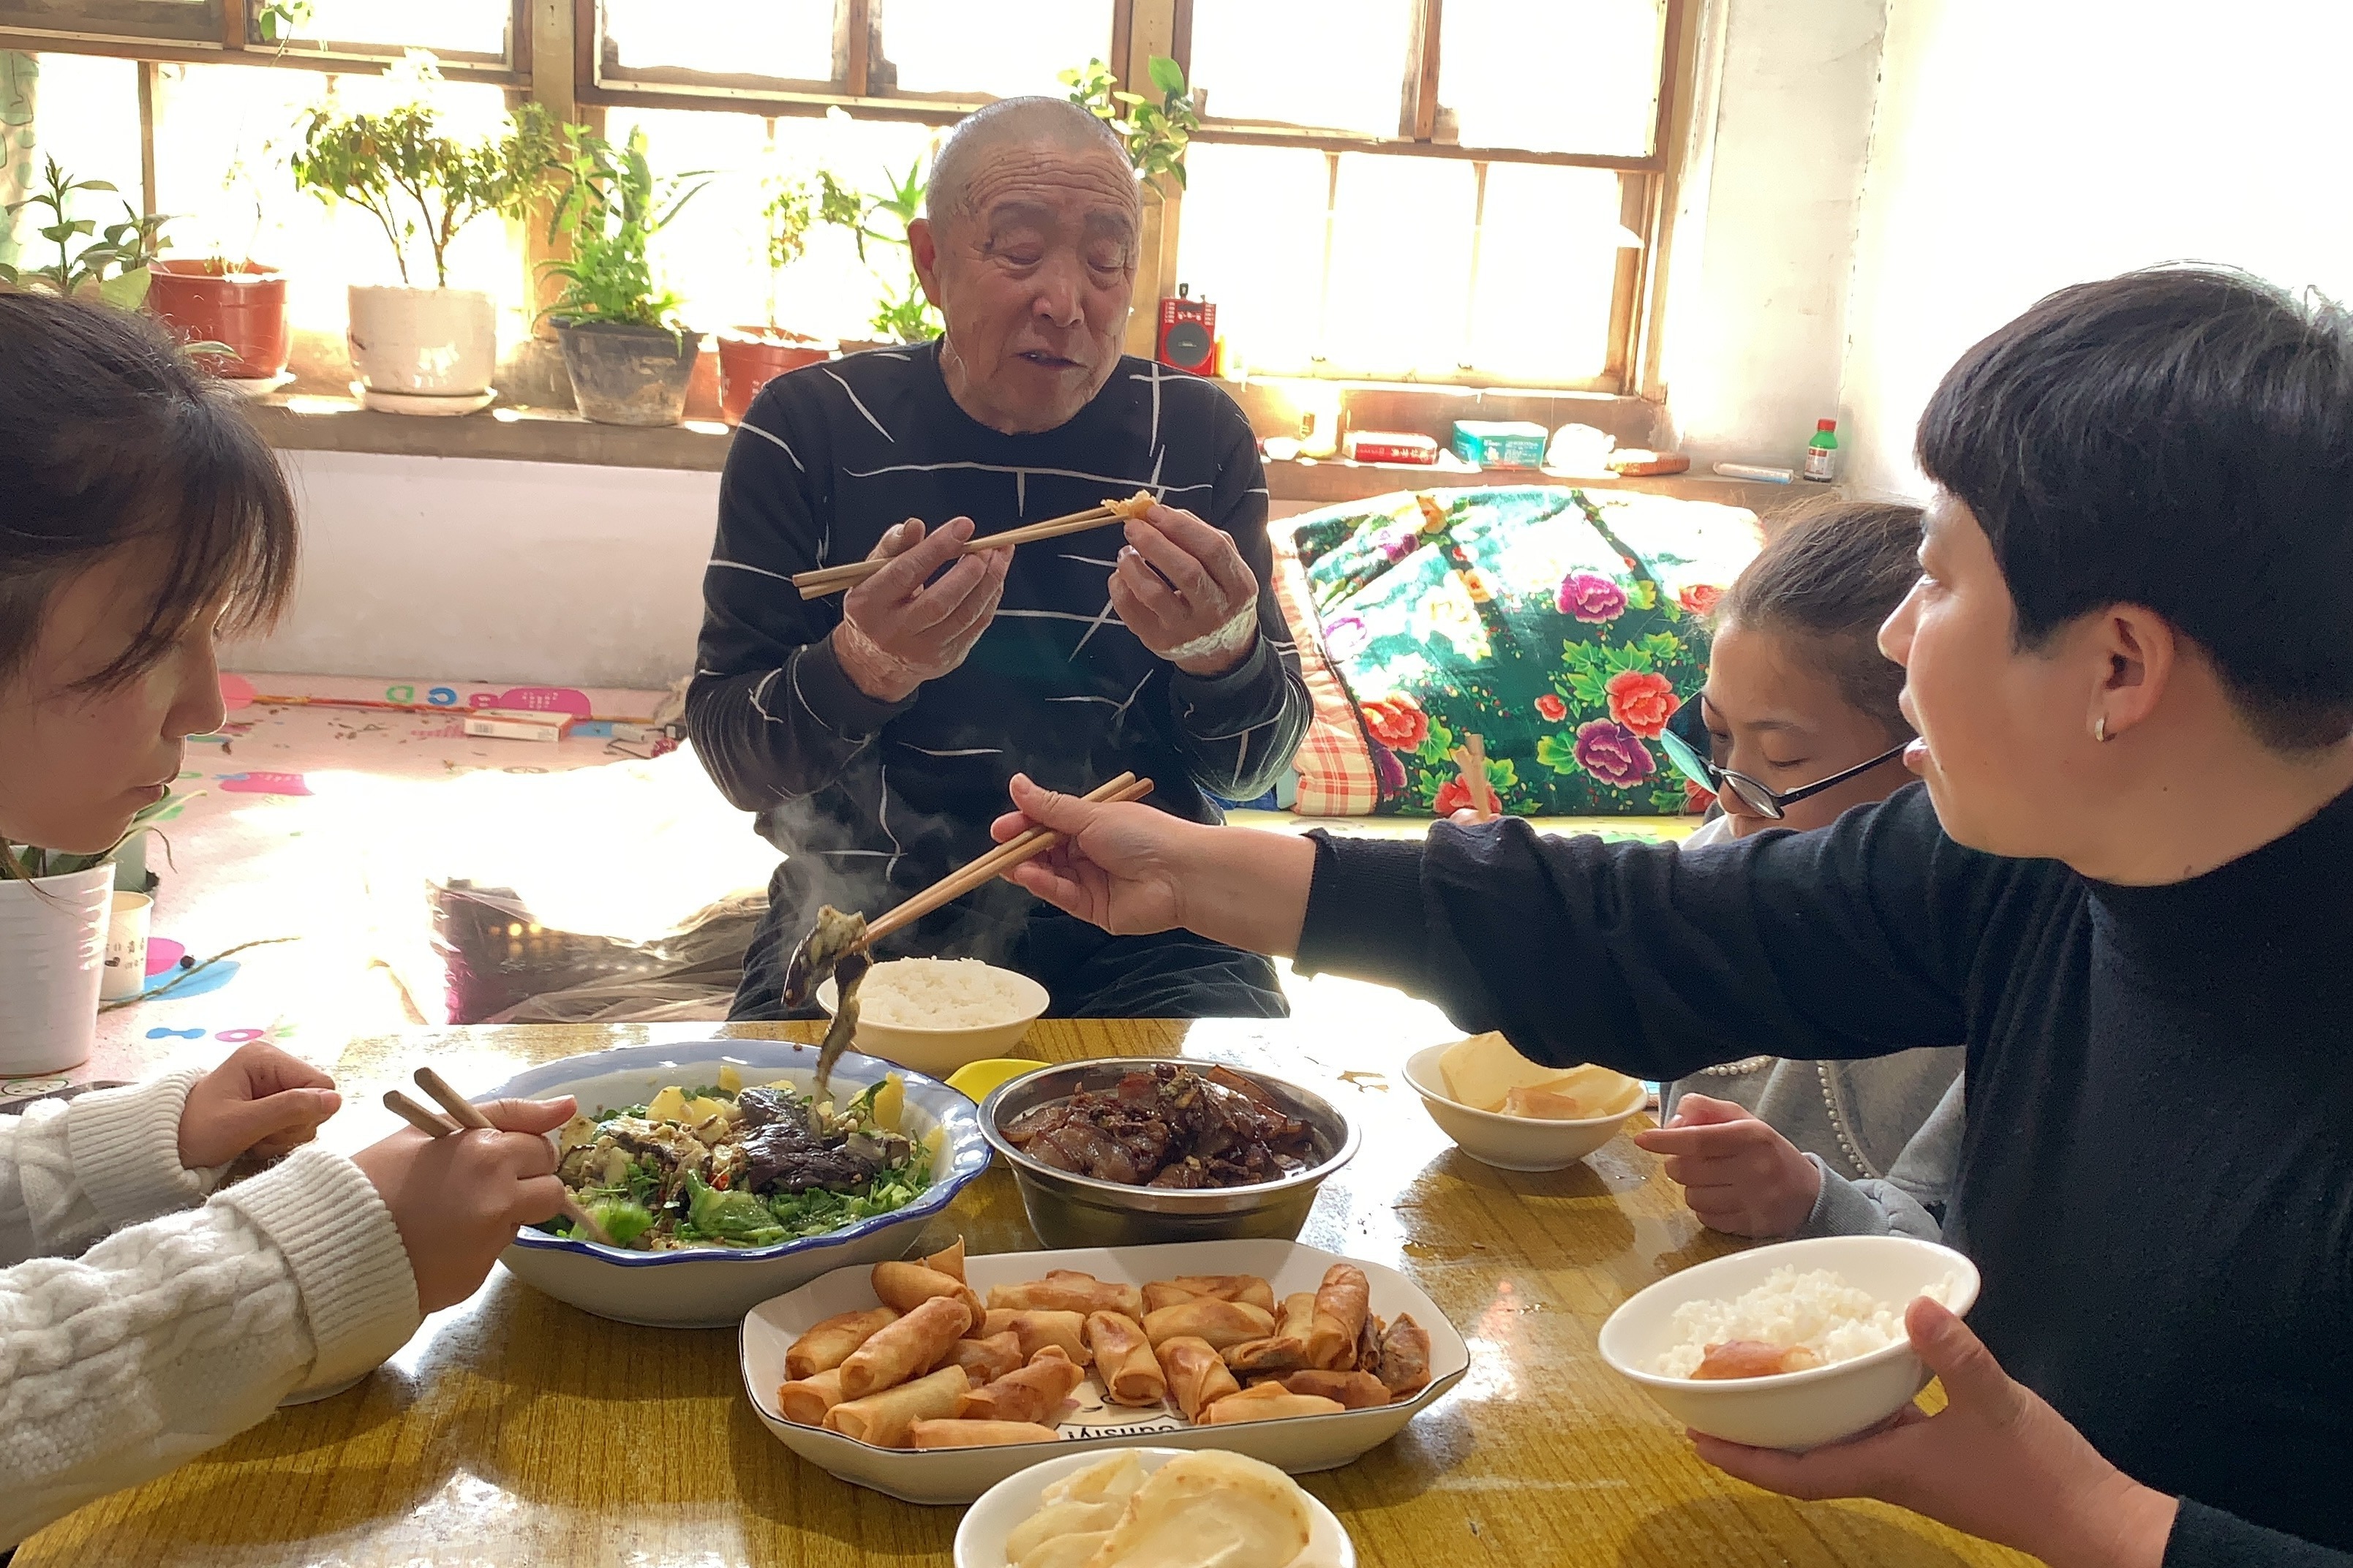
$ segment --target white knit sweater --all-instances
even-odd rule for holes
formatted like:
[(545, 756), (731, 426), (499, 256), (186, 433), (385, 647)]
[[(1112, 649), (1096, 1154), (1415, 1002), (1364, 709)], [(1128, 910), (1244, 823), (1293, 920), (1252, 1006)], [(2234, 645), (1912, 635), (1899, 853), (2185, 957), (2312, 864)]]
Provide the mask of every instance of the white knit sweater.
[(349, 1382), (398, 1350), (420, 1322), (414, 1278), (392, 1217), (368, 1180), (349, 1160), (310, 1147), (202, 1205), (221, 1173), (189, 1173), (178, 1163), (177, 1128), (194, 1071), (132, 1089), (95, 1092), (0, 1119), (0, 1549), (100, 1495), (151, 1479), (267, 1417), (290, 1391)]

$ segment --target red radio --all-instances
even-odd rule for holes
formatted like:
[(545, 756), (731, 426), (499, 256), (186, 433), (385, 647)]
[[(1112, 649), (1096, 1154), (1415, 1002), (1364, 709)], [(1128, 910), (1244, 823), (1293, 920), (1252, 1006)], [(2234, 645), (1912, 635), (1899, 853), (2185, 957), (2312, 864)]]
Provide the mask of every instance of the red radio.
[(1217, 306), (1206, 300), (1188, 299), (1188, 287), (1180, 283), (1176, 297), (1162, 299), (1158, 324), (1156, 358), (1164, 364), (1203, 376), (1214, 375), (1218, 373)]

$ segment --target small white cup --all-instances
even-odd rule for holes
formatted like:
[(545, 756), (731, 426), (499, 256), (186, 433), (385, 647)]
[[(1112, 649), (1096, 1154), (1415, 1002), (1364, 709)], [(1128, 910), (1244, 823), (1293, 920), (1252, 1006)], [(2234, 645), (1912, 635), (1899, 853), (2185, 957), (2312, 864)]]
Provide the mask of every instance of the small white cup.
[(145, 987), (153, 899), (145, 894), (117, 892), (112, 893), (100, 994), (104, 1000), (121, 1000), (138, 995)]

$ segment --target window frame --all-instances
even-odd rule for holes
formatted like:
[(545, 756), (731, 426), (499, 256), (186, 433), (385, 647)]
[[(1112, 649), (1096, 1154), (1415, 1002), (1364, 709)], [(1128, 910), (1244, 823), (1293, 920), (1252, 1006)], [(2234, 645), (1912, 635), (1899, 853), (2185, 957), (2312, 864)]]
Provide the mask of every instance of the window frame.
[[(379, 74), (403, 58), (398, 47), (298, 38), (281, 46), (263, 41), (259, 29), (260, 0), (217, 0), (220, 11), (217, 37), (202, 43), (98, 25), (70, 30), (0, 26), (0, 50), (102, 56), (154, 63), (233, 64), (346, 74)], [(500, 58), (471, 52), (435, 53), (443, 76), (448, 79), (492, 83), (512, 89), (529, 89), (533, 78), (532, 0), (508, 0), (508, 47)], [(152, 136), (152, 126), (142, 126), (142, 136)]]

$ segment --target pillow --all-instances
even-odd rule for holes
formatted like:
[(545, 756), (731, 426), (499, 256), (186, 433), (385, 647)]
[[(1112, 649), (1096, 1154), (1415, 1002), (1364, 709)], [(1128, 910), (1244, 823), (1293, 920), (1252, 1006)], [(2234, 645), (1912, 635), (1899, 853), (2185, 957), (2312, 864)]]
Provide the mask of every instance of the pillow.
[(1344, 683), (1325, 658), (1304, 574), (1292, 539), (1277, 526), (1271, 525), (1275, 596), (1293, 637), (1312, 704), (1310, 725), (1293, 761), (1297, 781), (1296, 813), (1312, 816), (1354, 816), (1372, 814), (1380, 800), (1366, 737)]

